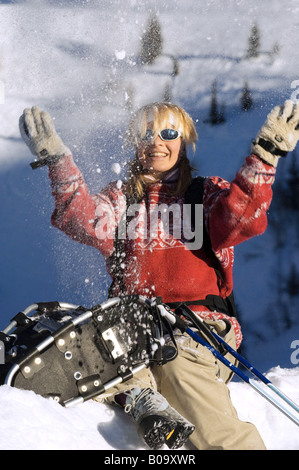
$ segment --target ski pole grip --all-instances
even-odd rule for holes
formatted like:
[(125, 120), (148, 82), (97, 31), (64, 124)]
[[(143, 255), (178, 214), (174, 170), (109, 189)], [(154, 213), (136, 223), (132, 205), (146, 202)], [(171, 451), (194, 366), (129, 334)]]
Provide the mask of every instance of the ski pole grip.
[(160, 312), (162, 317), (164, 317), (173, 325), (177, 324), (176, 323), (176, 317), (167, 310), (165, 308), (163, 305), (159, 305), (157, 306)]
[(185, 321), (178, 316), (175, 315), (171, 313), (162, 305), (159, 305), (157, 306), (161, 314), (161, 316), (166, 318), (173, 327), (174, 325), (183, 332), (185, 332), (187, 330), (188, 326)]

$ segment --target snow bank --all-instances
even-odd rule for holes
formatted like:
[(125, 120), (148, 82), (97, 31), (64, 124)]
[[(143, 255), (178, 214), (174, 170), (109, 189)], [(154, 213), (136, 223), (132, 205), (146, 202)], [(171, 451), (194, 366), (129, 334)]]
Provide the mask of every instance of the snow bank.
[[(5, 385), (0, 387), (0, 450), (133, 450), (146, 450), (136, 433), (135, 427), (128, 417), (119, 408), (90, 401), (72, 408), (66, 409), (52, 400), (43, 398), (30, 391), (22, 391)], [(240, 419), (252, 422), (256, 425), (266, 445), (268, 450), (299, 450), (299, 434), (297, 426), (245, 383), (231, 382), (230, 387), (232, 400), (238, 412)], [(287, 370), (278, 367), (271, 370), (267, 375), (270, 380), (287, 395), (291, 397), (298, 403), (299, 399), (299, 368)], [(193, 449), (191, 444), (184, 447), (188, 450)], [(168, 450), (165, 446), (164, 451)]]

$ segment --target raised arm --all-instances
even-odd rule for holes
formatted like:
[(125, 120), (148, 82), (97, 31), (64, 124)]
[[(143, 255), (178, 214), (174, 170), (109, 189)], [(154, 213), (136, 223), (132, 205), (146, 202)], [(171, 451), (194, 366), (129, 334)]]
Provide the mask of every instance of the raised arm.
[(252, 155), (248, 157), (234, 179), (230, 184), (217, 178), (211, 178), (207, 183), (204, 198), (207, 222), (213, 249), (218, 250), (236, 245), (256, 235), (262, 234), (267, 226), (267, 213), (272, 197), (272, 185), (274, 181), (277, 165), (280, 157), (286, 157), (288, 152), (294, 150), (299, 138), (299, 107), (288, 99), (283, 106), (275, 107), (270, 113), (252, 145)]
[(66, 147), (57, 133), (52, 120), (48, 113), (41, 111), (36, 107), (25, 109), (20, 119), (20, 131), (22, 136), (32, 153), (39, 158), (32, 167), (37, 167), (45, 165), (49, 166), (49, 173), (55, 204), (55, 208), (51, 220), (53, 225), (63, 231), (71, 238), (79, 242), (93, 246), (100, 250), (105, 257), (109, 256), (113, 249), (113, 239), (115, 228), (115, 208), (113, 202), (113, 190), (110, 197), (109, 191), (94, 195), (90, 195), (82, 175), (72, 159), (71, 151)]

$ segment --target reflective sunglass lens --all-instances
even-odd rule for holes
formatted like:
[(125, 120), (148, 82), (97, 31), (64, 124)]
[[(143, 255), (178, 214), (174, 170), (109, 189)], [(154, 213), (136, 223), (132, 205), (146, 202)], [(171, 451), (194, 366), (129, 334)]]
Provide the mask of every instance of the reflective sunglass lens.
[(177, 131), (174, 129), (163, 129), (159, 134), (163, 140), (175, 140), (179, 135), (178, 131)]
[[(179, 136), (179, 132), (174, 129), (164, 129), (160, 131), (158, 135), (160, 136), (162, 140), (167, 141), (176, 140)], [(145, 141), (150, 141), (154, 139), (154, 133), (152, 129), (147, 129), (144, 135), (140, 136), (140, 140)]]

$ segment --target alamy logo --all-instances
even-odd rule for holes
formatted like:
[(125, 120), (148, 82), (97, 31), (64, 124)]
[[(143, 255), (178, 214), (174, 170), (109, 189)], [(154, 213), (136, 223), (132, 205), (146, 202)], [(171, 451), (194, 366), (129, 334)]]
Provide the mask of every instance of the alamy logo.
[(0, 343), (0, 364), (4, 364), (5, 362), (5, 349), (4, 344), (1, 340)]
[(163, 247), (172, 247), (178, 240), (188, 249), (193, 250), (197, 250), (202, 247), (203, 239), (203, 204), (195, 204), (193, 212), (191, 204), (184, 204), (182, 205), (177, 203), (168, 205), (163, 203), (150, 205), (148, 211), (144, 204), (135, 203), (128, 206), (124, 213), (125, 214), (119, 222), (115, 232), (114, 214), (106, 211), (101, 205), (97, 207), (96, 214), (96, 218), (97, 222), (95, 228), (97, 238), (103, 240), (111, 238), (135, 240), (143, 248), (156, 246)]
[(293, 89), (295, 89), (292, 93), (290, 98), (293, 102), (298, 103), (299, 101), (299, 80), (294, 80), (293, 82), (292, 80), (291, 87)]
[(299, 364), (299, 340), (293, 340), (290, 346), (290, 348), (294, 350), (291, 355), (290, 359), (292, 364), (297, 365)]

